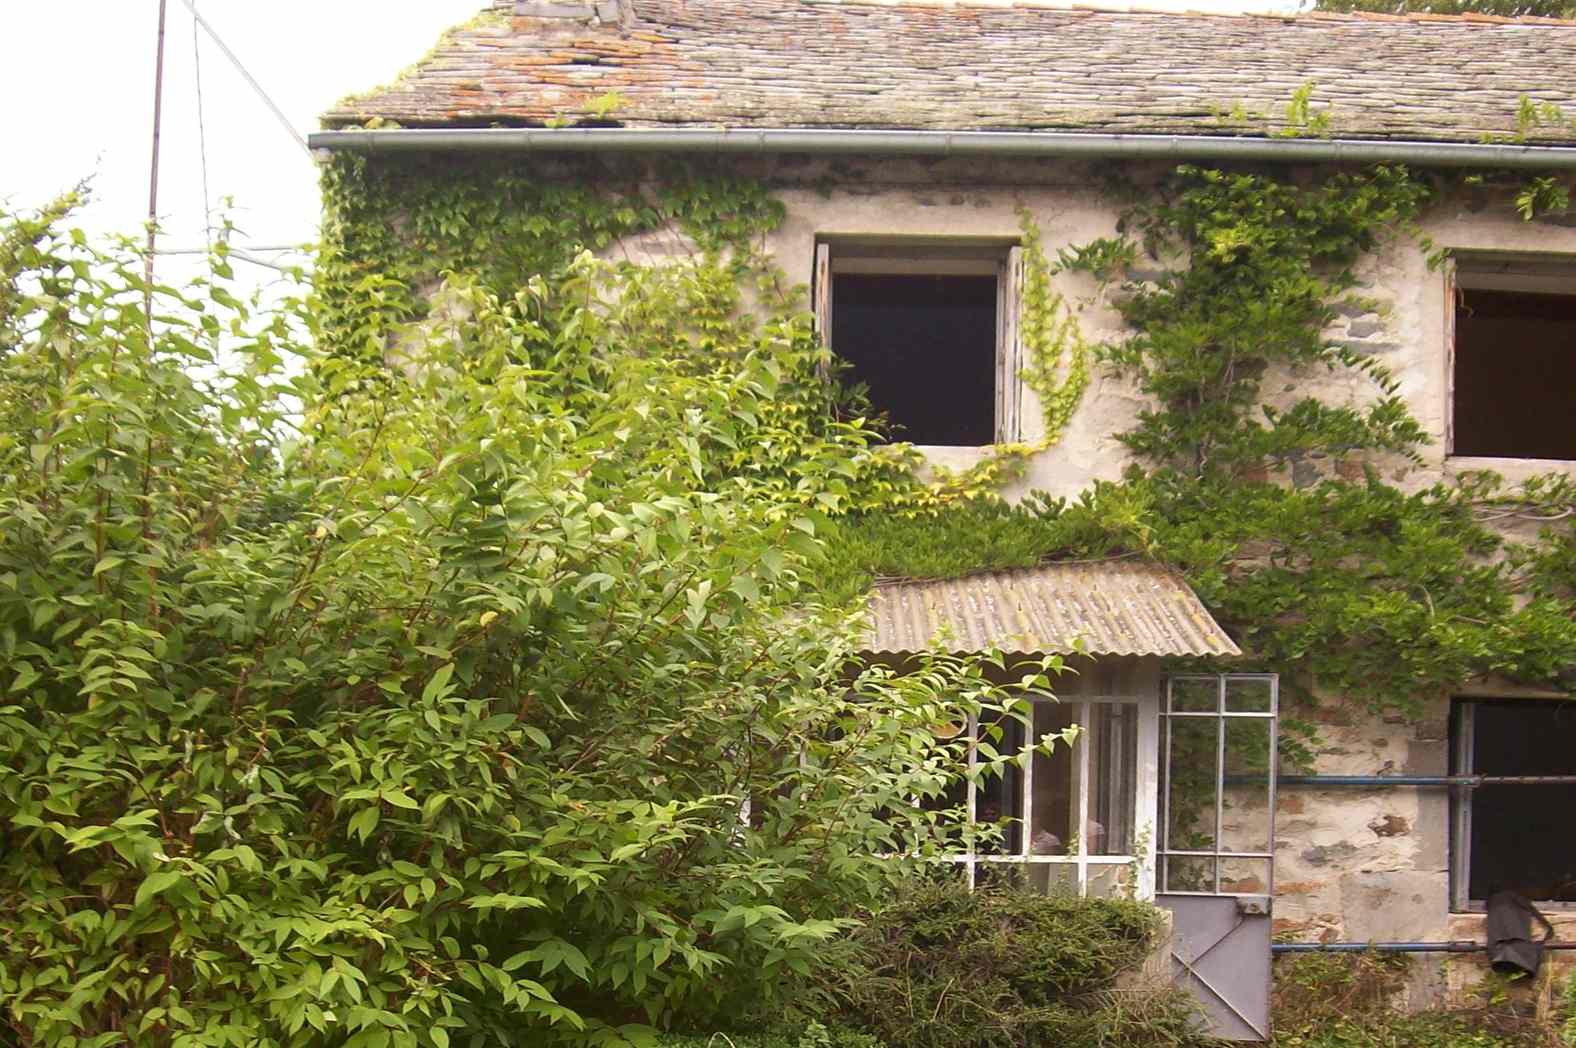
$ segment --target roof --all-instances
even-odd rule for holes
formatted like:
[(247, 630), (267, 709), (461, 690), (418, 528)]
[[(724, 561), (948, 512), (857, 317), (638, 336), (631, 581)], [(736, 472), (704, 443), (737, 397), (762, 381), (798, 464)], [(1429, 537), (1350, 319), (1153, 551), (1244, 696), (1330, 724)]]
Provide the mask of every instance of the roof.
[[(1576, 115), (1576, 21), (1461, 16), (1162, 14), (978, 3), (876, 3), (865, 0), (498, 0), (486, 15), (446, 35), (430, 55), (392, 86), (341, 103), (323, 117), (328, 127), (352, 127), (376, 120), (407, 126), (532, 126), (582, 121), (635, 128), (836, 128), (916, 130), (1018, 130), (1262, 136), (1279, 130), (1355, 139), (1467, 142), (1525, 134), (1529, 141), (1576, 143), (1569, 119), (1546, 119), (1535, 127), (1517, 126), (1523, 96)], [(1306, 110), (1288, 120), (1288, 107), (1303, 86), (1312, 84)]]
[(1009, 653), (1180, 656), (1240, 655), (1241, 651), (1214, 620), (1185, 581), (1167, 568), (1145, 562), (1051, 563), (1035, 568), (981, 573), (953, 579), (878, 584), (870, 599), (867, 650), (877, 653), (907, 653), (935, 649), (959, 652), (996, 648)]

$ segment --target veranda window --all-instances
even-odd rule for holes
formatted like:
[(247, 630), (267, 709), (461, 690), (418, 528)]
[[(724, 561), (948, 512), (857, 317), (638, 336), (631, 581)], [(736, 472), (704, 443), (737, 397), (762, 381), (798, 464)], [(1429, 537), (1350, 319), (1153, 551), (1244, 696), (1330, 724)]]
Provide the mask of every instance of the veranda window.
[[(1154, 761), (1140, 758), (1155, 751), (1153, 706), (1126, 697), (1081, 697), (1074, 701), (1036, 699), (1027, 718), (1002, 717), (970, 722), (970, 778), (960, 799), (971, 821), (950, 861), (964, 868), (970, 888), (1004, 880), (1051, 892), (1095, 896), (1151, 896), (1150, 829), (1153, 823)], [(1024, 759), (1026, 738), (1038, 739), (1077, 726), (1078, 732), (1072, 746), (1057, 742), (1049, 753), (1037, 752)], [(976, 773), (997, 758), (1015, 758), (997, 775)]]

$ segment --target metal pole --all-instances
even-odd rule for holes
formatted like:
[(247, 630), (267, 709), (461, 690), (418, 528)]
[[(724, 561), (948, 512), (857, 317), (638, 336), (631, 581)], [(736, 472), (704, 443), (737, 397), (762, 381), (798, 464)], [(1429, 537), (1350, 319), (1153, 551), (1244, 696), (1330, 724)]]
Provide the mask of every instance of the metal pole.
[(1282, 786), (1322, 788), (1329, 787), (1353, 787), (1364, 788), (1397, 786), (1478, 788), (1485, 786), (1516, 785), (1576, 785), (1576, 775), (1538, 775), (1526, 776), (1504, 775), (1457, 775), (1449, 776), (1392, 775), (1352, 776), (1337, 775), (1321, 776), (1315, 775), (1299, 776), (1279, 776), (1277, 783)]
[(147, 237), (145, 267), (145, 316), (151, 331), (156, 231), (158, 218), (157, 210), (162, 108), (162, 87), (164, 75), (164, 61), (167, 0), (159, 0), (151, 161)]
[[(1439, 942), (1389, 942), (1277, 943), (1270, 945), (1273, 954), (1330, 952), (1339, 953), (1461, 953), (1482, 952), (1488, 948), (1485, 944), (1469, 940)], [(1576, 950), (1576, 941), (1555, 940), (1540, 944), (1547, 950)]]

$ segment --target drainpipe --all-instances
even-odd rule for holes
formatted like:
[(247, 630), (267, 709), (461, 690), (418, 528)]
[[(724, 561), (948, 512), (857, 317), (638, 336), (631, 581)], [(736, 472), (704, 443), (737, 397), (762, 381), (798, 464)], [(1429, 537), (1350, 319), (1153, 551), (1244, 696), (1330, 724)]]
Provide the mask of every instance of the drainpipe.
[(784, 153), (829, 155), (962, 156), (1000, 156), (1306, 163), (1404, 163), (1422, 167), (1576, 170), (1576, 147), (1345, 139), (1303, 139), (1064, 132), (859, 130), (855, 129), (568, 128), (419, 128), (415, 129), (322, 131), (309, 136), (312, 149), (378, 154), (400, 152), (546, 152), (741, 154)]

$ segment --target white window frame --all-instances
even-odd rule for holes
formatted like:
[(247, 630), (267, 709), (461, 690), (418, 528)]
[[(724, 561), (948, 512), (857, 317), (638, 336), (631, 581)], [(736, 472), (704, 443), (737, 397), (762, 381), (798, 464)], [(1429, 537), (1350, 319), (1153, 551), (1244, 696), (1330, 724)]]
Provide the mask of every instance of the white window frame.
[[(1085, 729), (1090, 722), (1090, 708), (1100, 704), (1123, 704), (1135, 707), (1137, 717), (1134, 765), (1132, 769), (1134, 845), (1131, 854), (1089, 854), (1087, 832), (1076, 833), (1077, 852), (1065, 855), (1038, 855), (1032, 853), (1034, 759), (1023, 762), (1019, 847), (1015, 853), (980, 853), (972, 835), (965, 835), (965, 850), (942, 858), (963, 868), (969, 889), (976, 887), (981, 867), (995, 865), (1014, 867), (1048, 865), (1075, 866), (1078, 896), (1087, 896), (1090, 866), (1129, 866), (1133, 871), (1132, 890), (1135, 898), (1147, 900), (1154, 898), (1154, 858), (1157, 790), (1158, 702), (1155, 698), (1129, 695), (1080, 695), (1059, 699), (1049, 696), (1030, 696), (1032, 702), (1073, 710), (1073, 722)], [(1082, 729), (1073, 745), (1073, 757), (1077, 761), (1078, 827), (1088, 827), (1093, 786), (1090, 775), (1091, 747), (1086, 744), (1090, 732)], [(978, 720), (971, 715), (968, 722), (968, 775), (965, 804), (968, 820), (973, 823), (978, 799)], [(1032, 710), (1025, 734), (1025, 746), (1035, 741)]]
[(927, 238), (871, 239), (863, 238), (817, 240), (812, 294), (815, 328), (825, 347), (835, 353), (832, 343), (832, 277), (839, 274), (900, 275), (956, 275), (995, 276), (997, 283), (994, 437), (996, 443), (1017, 443), (1023, 439), (1021, 415), (1022, 390), (1021, 371), (1022, 351), (1019, 317), (1024, 279), (1023, 248), (1009, 243), (985, 243)]
[[(1449, 889), (1451, 913), (1486, 913), (1486, 900), (1470, 898), (1472, 807), (1475, 789), (1465, 786), (1451, 786), (1450, 791)], [(1451, 711), (1454, 733), (1452, 775), (1475, 775), (1475, 710), (1480, 705), (1503, 701), (1517, 701), (1512, 697), (1498, 699), (1486, 697), (1460, 696), (1453, 701)], [(1531, 900), (1539, 910), (1550, 912), (1576, 912), (1576, 901)], [(1518, 789), (1537, 790), (1537, 785), (1524, 785)]]
[[(1173, 674), (1164, 679), (1165, 704), (1161, 717), (1168, 729), (1157, 747), (1165, 747), (1159, 758), (1164, 764), (1167, 796), (1161, 799), (1160, 825), (1163, 833), (1157, 854), (1163, 864), (1171, 858), (1211, 858), (1214, 870), (1212, 891), (1161, 890), (1163, 896), (1223, 896), (1250, 899), (1271, 899), (1274, 895), (1278, 761), (1278, 674), (1269, 673), (1223, 673), (1219, 674)], [(1170, 829), (1170, 725), (1177, 720), (1214, 720), (1216, 724), (1216, 750), (1213, 843), (1210, 849), (1173, 849), (1165, 838)], [(1265, 721), (1269, 724), (1270, 744), (1266, 781), (1267, 825), (1267, 846), (1262, 852), (1222, 848), (1226, 799), (1226, 725), (1234, 720)], [(1234, 859), (1265, 863), (1266, 877), (1262, 892), (1221, 891), (1223, 862)], [(1214, 679), (1217, 689), (1215, 710), (1176, 710), (1174, 685), (1179, 681)], [(1229, 685), (1239, 682), (1263, 682), (1269, 684), (1269, 710), (1235, 710), (1228, 708)]]

